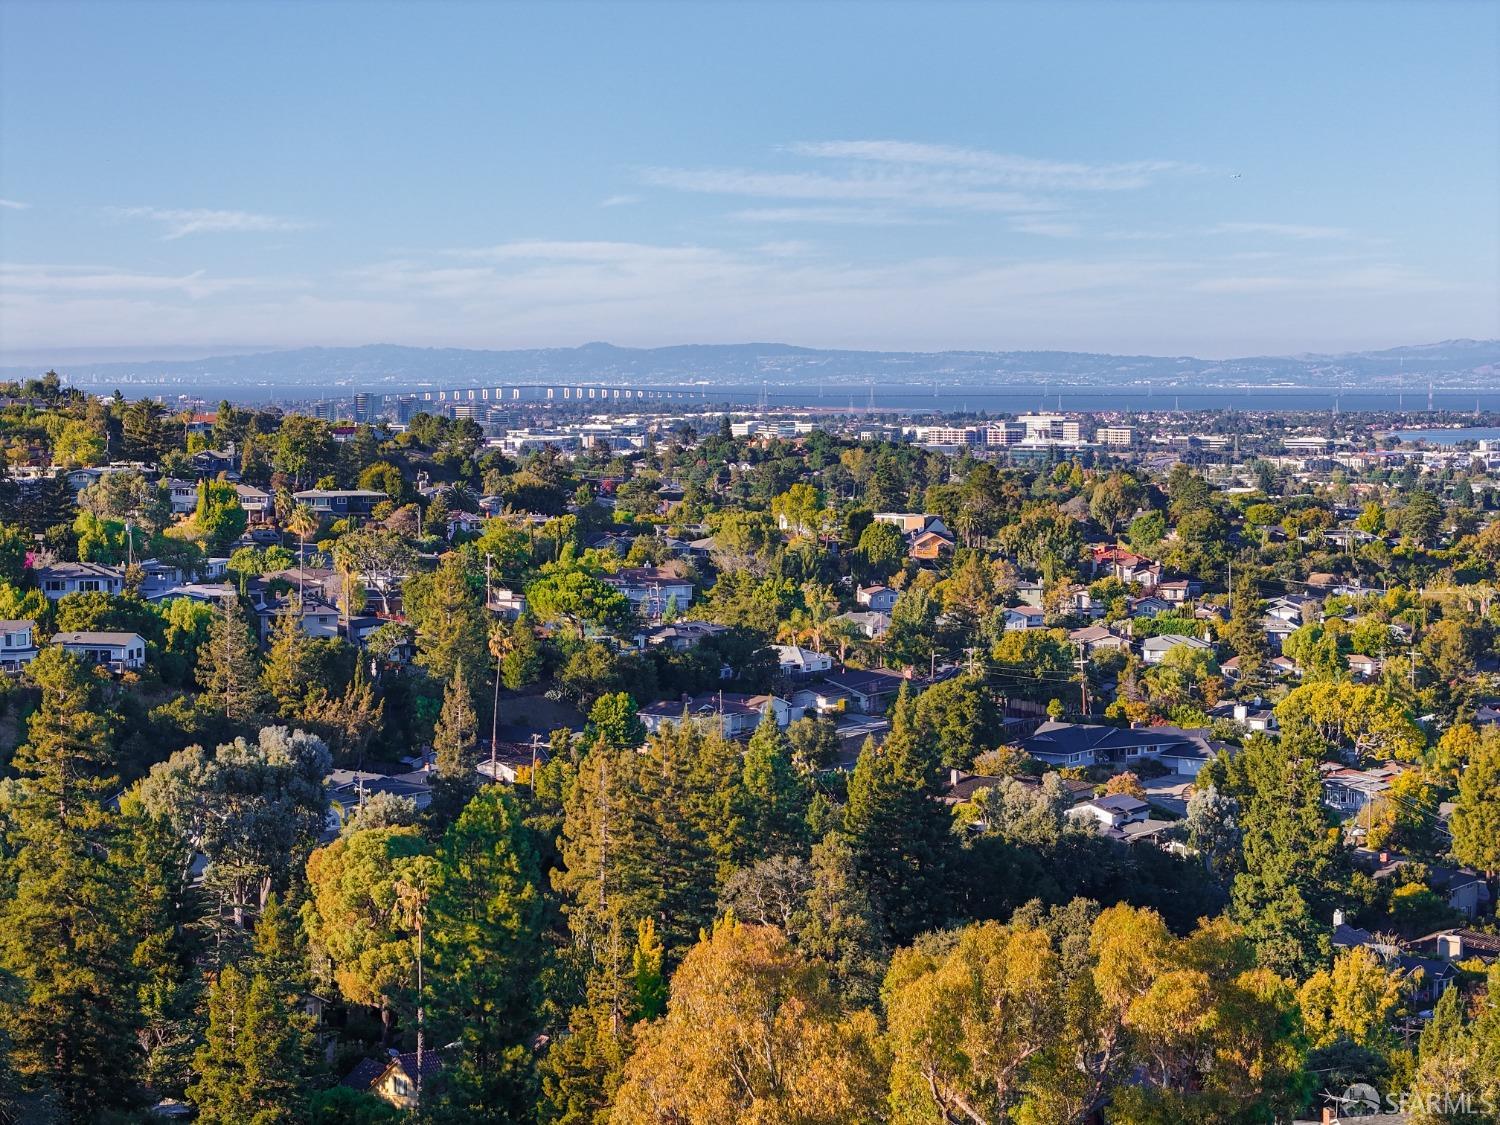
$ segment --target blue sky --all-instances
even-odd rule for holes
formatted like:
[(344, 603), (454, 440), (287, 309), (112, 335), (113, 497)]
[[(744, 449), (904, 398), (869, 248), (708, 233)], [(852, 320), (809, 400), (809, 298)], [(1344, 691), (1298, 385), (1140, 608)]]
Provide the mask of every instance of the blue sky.
[(404, 4), (4, 2), (0, 7), (0, 349), (13, 357), (87, 348), (117, 351), (383, 342), (491, 347), (775, 340), (812, 345), (891, 348), (1046, 348), (1213, 355), (1374, 347), (1500, 333), (1500, 5), (1489, 3), (931, 3)]

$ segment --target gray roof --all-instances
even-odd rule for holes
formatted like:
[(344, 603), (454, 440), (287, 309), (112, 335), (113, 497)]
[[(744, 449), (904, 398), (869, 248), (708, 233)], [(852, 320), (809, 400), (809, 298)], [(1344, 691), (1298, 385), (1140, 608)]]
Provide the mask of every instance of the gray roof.
[(65, 645), (70, 644), (85, 645), (128, 646), (134, 643), (144, 644), (144, 638), (133, 632), (91, 631), (57, 632), (52, 638), (52, 643)]

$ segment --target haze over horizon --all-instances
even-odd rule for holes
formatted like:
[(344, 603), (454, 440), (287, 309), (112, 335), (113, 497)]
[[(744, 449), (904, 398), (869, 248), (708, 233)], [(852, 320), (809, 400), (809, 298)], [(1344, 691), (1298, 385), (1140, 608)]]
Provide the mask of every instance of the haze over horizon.
[(1479, 4), (1303, 5), (1275, 9), (1219, 4), (920, 5), (611, 5), (81, 4), (10, 0), (0, 14), (0, 363), (56, 353), (150, 359), (375, 342), (496, 349), (775, 340), (811, 347), (881, 350), (1052, 350), (1215, 358), (1359, 351), (1500, 333), (1500, 7)]

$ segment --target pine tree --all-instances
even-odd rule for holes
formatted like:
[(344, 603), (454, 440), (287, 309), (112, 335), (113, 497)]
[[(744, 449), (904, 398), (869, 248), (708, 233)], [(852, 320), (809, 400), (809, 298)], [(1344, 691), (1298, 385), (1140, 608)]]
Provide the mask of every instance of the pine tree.
[(255, 638), (236, 598), (232, 596), (221, 601), (216, 612), (207, 643), (200, 647), (197, 678), (211, 704), (233, 724), (247, 724), (261, 711), (265, 702), (259, 679), (259, 653)]
[(459, 663), (446, 687), (442, 709), (433, 736), (435, 760), (429, 816), (438, 825), (448, 824), (457, 817), (476, 789), (475, 768), (478, 750), (478, 723), (463, 664)]
[(280, 614), (276, 616), (272, 629), (270, 645), (261, 672), (261, 686), (282, 718), (295, 719), (304, 712), (310, 691), (316, 688), (311, 665), (312, 640), (302, 628), (302, 603), (300, 598), (293, 598)]
[(196, 902), (184, 875), (191, 867), (192, 849), (164, 816), (147, 813), (135, 789), (122, 799), (123, 834), (119, 854), (130, 875), (135, 945), (132, 961), (137, 976), (142, 1025), (141, 1042), (145, 1055), (140, 1076), (145, 1085), (164, 1094), (180, 1095), (188, 1080), (197, 1024), (196, 1009), (202, 991), (195, 962), (199, 944), (195, 938)]
[(198, 1120), (211, 1125), (238, 1125), (246, 1121), (259, 1125), (282, 1125), (301, 1120), (304, 1059), (302, 1036), (283, 995), (266, 976), (227, 965), (210, 988), (208, 1025), (203, 1043), (193, 1057), (198, 1079), (188, 1087), (188, 1095), (198, 1108)]
[(1300, 982), (1327, 962), (1330, 951), (1328, 926), (1319, 920), (1331, 909), (1337, 872), (1337, 842), (1327, 829), (1321, 798), (1321, 785), (1316, 763), (1282, 741), (1255, 736), (1231, 763), (1230, 794), (1241, 801), (1243, 870), (1236, 876), (1232, 890), (1231, 915), (1244, 926), (1262, 966)]
[(795, 767), (791, 745), (768, 706), (746, 749), (743, 762), (741, 796), (748, 828), (747, 842), (754, 850), (754, 858), (805, 853), (808, 841), (808, 814), (810, 794), (807, 784)]
[(541, 957), (542, 902), (539, 864), (516, 799), (504, 788), (491, 785), (481, 790), (445, 834), (441, 852), (442, 870), (429, 907), (432, 1017), (444, 1043), (456, 1039), (459, 1053), (446, 1070), (443, 1106), (465, 1121), (521, 1120), (533, 1099), (528, 1043), (535, 1026), (537, 964)]
[(664, 1013), (667, 999), (667, 984), (663, 968), (664, 950), (656, 935), (654, 921), (648, 917), (640, 920), (637, 929), (637, 940), (632, 960), (635, 988), (635, 1014), (637, 1019), (646, 1020), (656, 1019)]
[(949, 871), (954, 847), (948, 812), (938, 800), (938, 764), (933, 746), (923, 746), (914, 725), (915, 703), (904, 684), (893, 708), (889, 735), (879, 748), (867, 739), (850, 782), (844, 829), (853, 852), (855, 865), (865, 880), (882, 936), (895, 943), (905, 943), (922, 931), (940, 926), (947, 915)]
[(408, 616), (416, 629), (419, 663), (438, 679), (451, 679), (460, 664), (472, 669), (486, 666), (488, 650), (488, 624), (482, 588), (476, 589), (467, 571), (465, 553), (454, 552), (444, 556), (437, 569), (407, 593)]
[(24, 1078), (48, 1092), (65, 1121), (86, 1121), (126, 1100), (135, 1069), (139, 1012), (128, 851), (119, 844), (119, 820), (100, 803), (116, 787), (109, 741), (110, 723), (90, 668), (79, 657), (48, 647), (28, 670), (42, 691), (41, 705), (29, 723), (27, 742), (16, 750), (12, 765), (22, 780), (14, 805), (7, 894), (0, 904), (0, 967), (12, 980), (0, 994), (0, 1025), (9, 1036), (14, 1065)]

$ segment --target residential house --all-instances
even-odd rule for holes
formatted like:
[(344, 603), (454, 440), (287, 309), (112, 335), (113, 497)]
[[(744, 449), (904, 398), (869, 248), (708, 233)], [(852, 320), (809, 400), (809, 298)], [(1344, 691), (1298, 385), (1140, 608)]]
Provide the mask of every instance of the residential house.
[(492, 587), (488, 594), (488, 607), (491, 612), (506, 620), (514, 621), (525, 613), (526, 601), (523, 594), (506, 587)]
[(1266, 601), (1266, 615), (1289, 623), (1296, 627), (1316, 618), (1317, 600), (1298, 594), (1288, 594)]
[(1276, 730), (1276, 722), (1274, 709), (1263, 705), (1259, 699), (1251, 702), (1221, 702), (1208, 711), (1210, 718), (1227, 720), (1235, 723), (1246, 730), (1254, 732), (1267, 732)]
[(636, 634), (637, 646), (644, 649), (663, 647), (676, 651), (687, 651), (706, 639), (723, 635), (729, 631), (729, 627), (718, 623), (692, 620), (688, 620), (655, 626)]
[(430, 1048), (423, 1052), (419, 1068), (416, 1052), (393, 1053), (385, 1059), (365, 1059), (343, 1079), (341, 1085), (374, 1095), (400, 1110), (415, 1110), (419, 1106), (421, 1086), (439, 1077), (443, 1066), (442, 1050)]
[(1128, 649), (1130, 644), (1129, 640), (1102, 626), (1093, 625), (1069, 631), (1068, 639), (1071, 644), (1082, 647), (1087, 655), (1091, 656), (1098, 652), (1109, 651), (1118, 651)]
[(216, 604), (236, 594), (235, 588), (229, 583), (190, 583), (163, 585), (142, 586), (142, 598), (149, 602), (159, 602), (182, 598), (210, 604)]
[(650, 619), (659, 619), (674, 604), (680, 611), (692, 603), (695, 583), (665, 568), (647, 566), (624, 568), (613, 574), (602, 575), (601, 580), (624, 594), (634, 607)]
[(1093, 817), (1099, 824), (1109, 828), (1119, 828), (1126, 824), (1145, 820), (1149, 814), (1149, 805), (1141, 799), (1125, 794), (1115, 794), (1093, 798), (1069, 809), (1066, 815), (1078, 818)]
[(860, 605), (876, 611), (887, 612), (891, 611), (898, 597), (898, 591), (884, 585), (875, 585), (858, 588), (856, 595), (856, 601)]
[(145, 666), (146, 642), (139, 634), (131, 632), (91, 631), (68, 631), (55, 633), (49, 642), (89, 662), (106, 666), (115, 671), (126, 670), (139, 670)]
[(1045, 613), (1040, 607), (1024, 606), (1005, 607), (1000, 611), (1004, 624), (1004, 631), (1022, 631), (1045, 628)]
[(230, 481), (238, 479), (238, 460), (233, 448), (221, 450), (203, 450), (191, 455), (188, 460), (189, 467), (200, 479), (215, 478), (222, 474)]
[(1142, 642), (1141, 648), (1143, 661), (1148, 664), (1159, 664), (1163, 662), (1168, 652), (1175, 648), (1184, 647), (1194, 651), (1212, 654), (1214, 646), (1209, 642), (1196, 637), (1173, 634), (1164, 634), (1159, 636), (1149, 638)]
[(1320, 767), (1323, 804), (1335, 812), (1349, 816), (1356, 815), (1388, 792), (1394, 779), (1410, 768), (1394, 762), (1363, 769), (1346, 766), (1326, 761)]
[(384, 491), (358, 489), (342, 490), (311, 489), (294, 493), (294, 500), (309, 506), (317, 517), (329, 519), (368, 518), (377, 504), (390, 499)]
[(765, 710), (769, 707), (778, 726), (784, 729), (796, 716), (791, 702), (772, 695), (748, 695), (736, 693), (718, 692), (672, 701), (663, 701), (640, 710), (639, 717), (648, 732), (657, 734), (665, 725), (679, 723), (685, 720), (718, 730), (728, 738), (748, 738), (759, 724)]
[(909, 554), (914, 559), (925, 561), (935, 560), (953, 549), (954, 541), (950, 535), (929, 529), (910, 537)]
[(1043, 583), (1031, 580), (1024, 580), (1017, 583), (1014, 589), (1014, 598), (1022, 604), (1042, 609), (1045, 590)]
[(1144, 759), (1159, 761), (1176, 773), (1194, 777), (1223, 746), (1209, 740), (1203, 732), (1165, 726), (1123, 728), (1096, 724), (1076, 724), (1047, 721), (1040, 724), (1032, 735), (1019, 743), (1020, 747), (1033, 757), (1053, 767), (1084, 767), (1099, 764), (1110, 764), (1128, 767)]
[(1153, 592), (1159, 597), (1171, 604), (1180, 605), (1202, 594), (1202, 584), (1192, 578), (1159, 582), (1155, 586)]
[(887, 672), (876, 670), (844, 670), (824, 676), (821, 687), (843, 695), (849, 702), (849, 709), (865, 714), (883, 714), (888, 704), (895, 698), (904, 682), (916, 690), (920, 688), (903, 677)]
[(925, 531), (934, 529), (946, 535), (948, 530), (940, 517), (932, 514), (907, 512), (877, 512), (873, 517), (875, 521), (892, 524), (905, 535), (909, 536)]
[[(341, 611), (308, 588), (304, 589), (300, 602), (300, 630), (309, 637), (316, 639), (337, 638), (340, 634)], [(260, 628), (260, 635), (263, 642), (268, 642), (274, 630), (277, 619), (293, 611), (299, 602), (295, 595), (289, 594), (283, 599), (268, 598), (256, 607)]]
[(795, 644), (771, 646), (777, 657), (781, 673), (793, 679), (802, 680), (831, 671), (833, 666), (833, 659), (829, 654), (817, 652)]
[(69, 594), (95, 592), (117, 595), (123, 591), (124, 583), (123, 570), (87, 562), (63, 562), (39, 568), (35, 573), (39, 588), (49, 600), (56, 601)]
[(1150, 595), (1139, 597), (1128, 598), (1127, 609), (1130, 618), (1154, 617), (1173, 609), (1172, 605), (1161, 598)]
[(271, 494), (265, 490), (237, 482), (234, 486), (241, 505), (251, 523), (263, 522), (269, 518), (273, 511), (273, 500)]
[(1370, 680), (1379, 676), (1383, 664), (1380, 659), (1356, 653), (1347, 655), (1346, 659), (1352, 677), (1361, 680)]
[(168, 489), (171, 512), (178, 517), (196, 511), (198, 495), (198, 482), (174, 479), (169, 479), (162, 482)]
[(2, 620), (0, 624), (0, 670), (13, 671), (23, 667), (36, 657), (37, 653), (34, 632), (34, 623), (29, 620)]
[(862, 635), (870, 639), (876, 639), (884, 635), (891, 625), (891, 615), (887, 612), (869, 611), (845, 613), (833, 619), (838, 622), (847, 623)]

